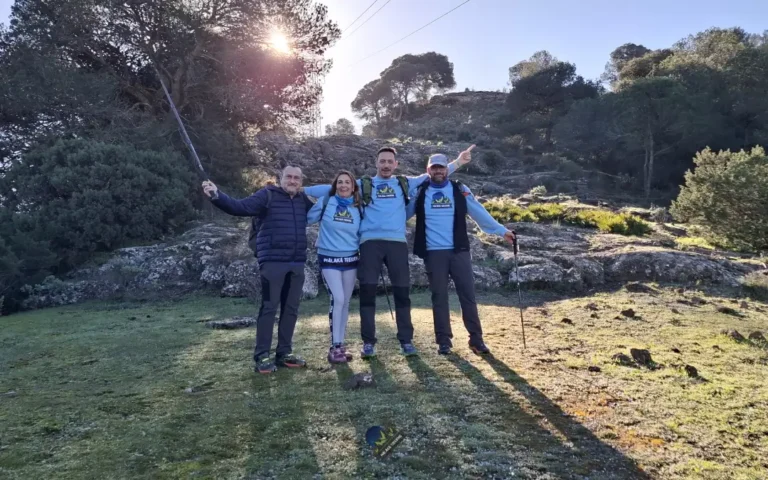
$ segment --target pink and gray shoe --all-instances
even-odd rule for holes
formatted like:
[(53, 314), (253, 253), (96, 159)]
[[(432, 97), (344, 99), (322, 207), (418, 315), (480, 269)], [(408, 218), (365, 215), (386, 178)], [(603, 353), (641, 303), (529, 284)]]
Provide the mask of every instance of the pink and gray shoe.
[(341, 347), (340, 347), (345, 356), (348, 362), (353, 360), (353, 354), (349, 351), (347, 349), (346, 345), (342, 344)]
[(329, 363), (334, 364), (339, 364), (347, 362), (347, 358), (344, 352), (341, 347), (332, 347), (329, 351), (328, 355), (328, 359)]

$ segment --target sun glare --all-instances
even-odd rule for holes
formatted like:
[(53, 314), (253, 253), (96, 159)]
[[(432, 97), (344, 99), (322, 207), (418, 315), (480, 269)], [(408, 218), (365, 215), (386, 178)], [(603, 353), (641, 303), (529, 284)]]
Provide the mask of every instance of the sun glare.
[(291, 52), (291, 47), (288, 39), (281, 31), (276, 29), (271, 32), (269, 40), (269, 43), (272, 48), (278, 52), (283, 54), (287, 54)]

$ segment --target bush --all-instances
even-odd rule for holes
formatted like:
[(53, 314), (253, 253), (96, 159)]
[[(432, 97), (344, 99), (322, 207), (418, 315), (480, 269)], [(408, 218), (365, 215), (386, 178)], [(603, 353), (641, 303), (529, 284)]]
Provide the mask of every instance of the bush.
[(512, 202), (499, 199), (494, 199), (485, 203), (484, 206), (489, 213), (500, 223), (533, 222), (537, 222), (539, 221), (538, 217), (529, 210), (524, 209), (516, 204)]
[(490, 150), (483, 153), (483, 161), (488, 167), (492, 169), (496, 169), (500, 168), (504, 165), (505, 159), (503, 155), (497, 150)]
[(53, 145), (31, 151), (9, 169), (0, 186), (0, 198), (4, 198), (0, 229), (0, 294), (5, 296), (6, 308), (16, 308), (21, 297), (21, 287), (25, 284), (35, 284), (50, 274), (60, 274), (80, 264), (96, 252), (110, 251), (125, 245), (156, 240), (180, 227), (195, 216), (192, 200), (197, 194), (197, 181), (187, 160), (177, 154), (141, 150), (125, 145), (112, 145), (83, 139), (59, 141)]
[(768, 271), (757, 271), (751, 273), (746, 276), (743, 285), (746, 292), (755, 300), (768, 301)]
[(768, 248), (768, 158), (763, 148), (755, 147), (750, 152), (742, 151), (734, 153), (727, 151), (715, 153), (708, 148), (697, 154), (694, 160), (697, 168), (693, 171), (688, 171), (685, 175), (685, 182), (677, 199), (672, 203), (671, 212), (675, 219), (699, 224), (705, 226), (713, 236), (719, 236), (736, 246), (759, 250)]
[(543, 185), (538, 185), (540, 186), (533, 187), (528, 193), (534, 197), (538, 197), (543, 196), (547, 194), (547, 188)]
[(541, 204), (534, 204), (529, 207), (529, 211), (535, 215), (540, 221), (560, 221), (565, 219), (566, 214), (566, 210), (563, 205), (555, 203), (545, 203)]

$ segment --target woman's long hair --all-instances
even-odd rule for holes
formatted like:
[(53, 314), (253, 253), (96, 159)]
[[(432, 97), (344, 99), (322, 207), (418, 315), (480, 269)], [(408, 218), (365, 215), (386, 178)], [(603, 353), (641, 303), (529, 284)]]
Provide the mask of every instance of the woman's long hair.
[(350, 178), (353, 188), (352, 196), (354, 205), (359, 207), (360, 203), (360, 191), (359, 187), (356, 182), (355, 176), (350, 172), (346, 170), (340, 170), (335, 177), (332, 183), (330, 192), (330, 196), (336, 195), (337, 189), (337, 183), (339, 179), (342, 175), (346, 175)]

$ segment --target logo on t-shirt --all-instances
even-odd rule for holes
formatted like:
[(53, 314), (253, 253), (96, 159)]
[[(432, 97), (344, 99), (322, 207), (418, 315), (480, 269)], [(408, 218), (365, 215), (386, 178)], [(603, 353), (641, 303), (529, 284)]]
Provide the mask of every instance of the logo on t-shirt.
[(381, 183), (376, 186), (376, 198), (395, 198), (396, 196), (395, 190), (391, 186), (386, 183)]
[(337, 205), (333, 220), (333, 221), (337, 222), (348, 223), (354, 223), (354, 220), (350, 212), (346, 206)]
[(436, 192), (432, 197), (432, 201), (431, 205), (433, 209), (440, 208), (440, 209), (447, 208), (452, 208), (451, 198), (445, 196), (442, 192)]

